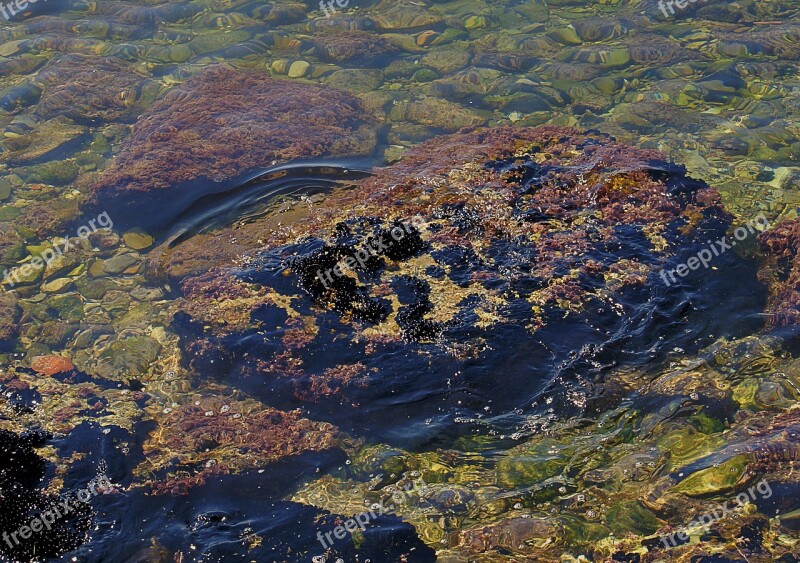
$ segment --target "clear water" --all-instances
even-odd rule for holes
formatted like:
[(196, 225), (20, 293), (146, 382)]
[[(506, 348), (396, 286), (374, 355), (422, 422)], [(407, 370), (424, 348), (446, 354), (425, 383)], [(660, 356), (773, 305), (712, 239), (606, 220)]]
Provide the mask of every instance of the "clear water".
[[(0, 349), (5, 429), (17, 433), (40, 428), (53, 435), (35, 451), (48, 462), (31, 488), (55, 495), (81, 490), (98, 473), (106, 473), (116, 486), (88, 500), (86, 515), (57, 530), (53, 544), (0, 541), (2, 556), (14, 560), (143, 561), (797, 561), (796, 401), (800, 399), (792, 327), (776, 330), (766, 322), (767, 289), (756, 273), (765, 257), (753, 240), (679, 288), (653, 287), (618, 301), (623, 314), (600, 308), (540, 331), (530, 331), (531, 304), (523, 297), (505, 302), (504, 323), (480, 333), (474, 318), (448, 328), (439, 339), (395, 342), (375, 354), (370, 340), (359, 340), (338, 311), (320, 310), (310, 298), (256, 310), (260, 330), (239, 326), (248, 297), (219, 299), (213, 327), (189, 318), (185, 282), (215, 267), (234, 267), (241, 282), (285, 296), (298, 288), (285, 258), (315, 251), (312, 241), (265, 249), (252, 227), (279, 229), (336, 204), (330, 192), (348, 189), (373, 166), (392, 163), (428, 139), (469, 127), (558, 125), (594, 130), (639, 148), (658, 150), (719, 191), (735, 226), (763, 215), (772, 225), (797, 218), (800, 5), (792, 1), (664, 3), (654, 2), (359, 0), (322, 6), (312, 2), (40, 0), (21, 10), (3, 3), (10, 16), (0, 23), (0, 247), (3, 269), (23, 266), (47, 246), (108, 212), (114, 232), (96, 232), (59, 273), (25, 281), (3, 292)], [(176, 153), (172, 169), (153, 172), (152, 181), (182, 177), (192, 188), (162, 192), (132, 191), (119, 200), (89, 201), (93, 185), (136, 144), (135, 131), (159, 103), (183, 104), (182, 85), (218, 64), (349, 93), (362, 102), (363, 120), (380, 122), (373, 151), (356, 157), (288, 160), (211, 181), (181, 172), (184, 158), (213, 165), (214, 155)], [(360, 363), (373, 380), (342, 395), (320, 383), (319, 396), (303, 398), (276, 365), (280, 345), (312, 337), (313, 346), (298, 345), (291, 358), (313, 372)], [(693, 527), (691, 544), (661, 549), (662, 538), (746, 491), (764, 478), (773, 493), (751, 493), (751, 505), (716, 523), (716, 537)], [(428, 486), (325, 550), (318, 539), (419, 477)], [(495, 241), (488, 251), (498, 281), (529, 259), (514, 241)], [(1, 531), (14, 532), (45, 507), (11, 487), (1, 493), (24, 507), (0, 522)], [(191, 347), (209, 336), (228, 354), (218, 362)], [(462, 299), (472, 271), (440, 290)], [(391, 286), (400, 303), (412, 302), (415, 289), (404, 281)], [(12, 447), (3, 449), (5, 468), (31, 463)], [(291, 436), (285, 416), (295, 411), (310, 424)], [(287, 312), (292, 306), (307, 325), (293, 334)], [(464, 257), (452, 247), (436, 258), (457, 265)], [(296, 114), (323, 114), (322, 101)]]

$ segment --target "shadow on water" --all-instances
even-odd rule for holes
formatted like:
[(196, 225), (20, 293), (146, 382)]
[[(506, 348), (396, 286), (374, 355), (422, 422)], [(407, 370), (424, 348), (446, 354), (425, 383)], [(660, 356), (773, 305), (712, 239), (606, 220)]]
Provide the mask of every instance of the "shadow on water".
[(270, 212), (276, 203), (292, 198), (305, 197), (327, 192), (337, 186), (366, 177), (370, 174), (368, 163), (364, 161), (340, 162), (295, 162), (271, 168), (233, 184), (227, 183), (215, 191), (194, 201), (170, 220), (170, 225), (164, 233), (170, 248), (175, 246), (197, 234), (229, 225), (235, 222), (243, 223)]
[(102, 207), (114, 220), (115, 228), (121, 231), (139, 227), (161, 240), (168, 240), (174, 246), (196, 234), (237, 221), (246, 221), (260, 206), (267, 214), (270, 210), (268, 204), (294, 198), (328, 192), (332, 189), (367, 176), (375, 161), (366, 159), (298, 161), (272, 167), (241, 177), (216, 183), (207, 180), (188, 182), (173, 190), (156, 191), (143, 198), (138, 193), (122, 194), (114, 200), (104, 202)]
[[(65, 561), (75, 557), (79, 560), (94, 563), (113, 561), (132, 563), (174, 561), (174, 554), (180, 552), (191, 561), (194, 554), (202, 554), (198, 560), (219, 562), (241, 560), (273, 563), (289, 561), (311, 562), (313, 557), (324, 552), (317, 536), (335, 529), (338, 518), (346, 519), (353, 515), (334, 515), (311, 506), (283, 500), (287, 492), (318, 473), (334, 470), (345, 462), (344, 453), (333, 451), (303, 454), (270, 466), (269, 471), (257, 471), (211, 479), (204, 485), (195, 488), (186, 496), (147, 496), (141, 491), (98, 497), (94, 502), (96, 524), (91, 544), (71, 553)], [(434, 554), (417, 536), (413, 527), (389, 513), (371, 521), (363, 533), (363, 540), (357, 547), (350, 535), (335, 544), (337, 554), (347, 561), (396, 561), (401, 555), (412, 553), (409, 562), (424, 563), (436, 560)], [(165, 520), (173, 523), (165, 527)]]

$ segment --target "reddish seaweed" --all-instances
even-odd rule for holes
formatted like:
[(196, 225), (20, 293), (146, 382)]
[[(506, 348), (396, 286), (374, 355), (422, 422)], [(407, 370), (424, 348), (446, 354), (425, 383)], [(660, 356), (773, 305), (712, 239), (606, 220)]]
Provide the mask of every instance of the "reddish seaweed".
[[(349, 94), (334, 89), (275, 79), (262, 72), (239, 70), (218, 66), (209, 69), (170, 92), (146, 112), (136, 124), (130, 137), (126, 139), (116, 160), (91, 189), (92, 204), (106, 208), (116, 205), (136, 206), (134, 210), (158, 208), (158, 202), (174, 202), (186, 194), (192, 199), (220, 189), (219, 182), (240, 176), (250, 171), (290, 161), (335, 156), (367, 155), (373, 151), (376, 140), (375, 122), (365, 113), (359, 101)], [(140, 213), (135, 213), (135, 219), (143, 220)]]
[(800, 260), (800, 218), (789, 221), (785, 221), (760, 235), (759, 240), (760, 245), (767, 255), (767, 261), (760, 273), (761, 280), (768, 285), (771, 294), (767, 311), (772, 325), (777, 326), (796, 325), (800, 320)]

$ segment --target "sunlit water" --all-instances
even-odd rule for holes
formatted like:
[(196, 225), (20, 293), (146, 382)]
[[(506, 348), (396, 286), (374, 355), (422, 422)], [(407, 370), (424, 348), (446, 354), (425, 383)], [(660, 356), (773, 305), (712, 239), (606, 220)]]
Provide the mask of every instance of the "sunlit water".
[[(22, 290), (21, 338), (3, 345), (0, 362), (44, 388), (17, 390), (6, 381), (10, 430), (42, 426), (56, 435), (42, 454), (53, 492), (79, 490), (103, 467), (119, 489), (92, 499), (93, 519), (83, 545), (62, 557), (84, 561), (309, 561), (324, 554), (316, 534), (370, 508), (379, 490), (414, 472), (440, 488), (395, 514), (380, 515), (354, 541), (340, 541), (329, 561), (435, 561), (492, 561), (552, 560), (509, 545), (482, 550), (460, 533), (505, 517), (553, 519), (558, 553), (593, 558), (593, 542), (613, 542), (628, 534), (653, 537), (649, 511), (603, 495), (625, 489), (626, 499), (654, 499), (662, 476), (728, 463), (748, 444), (740, 423), (746, 411), (784, 413), (799, 397), (793, 384), (769, 389), (772, 379), (748, 386), (741, 382), (767, 373), (792, 374), (791, 330), (750, 340), (764, 328), (765, 289), (756, 277), (757, 257), (752, 249), (729, 254), (682, 285), (623, 297), (618, 311), (599, 308), (532, 334), (524, 327), (531, 305), (523, 298), (508, 303), (509, 321), (480, 341), (480, 354), (459, 356), (451, 344), (477, 340), (467, 324), (446, 327), (438, 341), (405, 342), (371, 357), (365, 343), (348, 339), (340, 314), (330, 311), (319, 316), (315, 346), (297, 355), (312, 370), (363, 360), (372, 382), (343, 402), (337, 394), (309, 404), (297, 400), (290, 383), (251, 376), (251, 361), (269, 362), (286, 334), (282, 309), (263, 311), (262, 329), (220, 338), (234, 361), (205, 366), (203, 373), (185, 373), (180, 360), (185, 337), (200, 328), (166, 318), (167, 304), (180, 295), (174, 278), (148, 284), (133, 263), (114, 271), (70, 270), (75, 286)], [(349, 1), (344, 8), (307, 2), (197, 1), (173, 2), (39, 1), (0, 26), (1, 231), (18, 231), (29, 245), (72, 232), (86, 221), (73, 204), (119, 151), (137, 118), (166, 93), (211, 65), (222, 63), (352, 92), (382, 121), (376, 154), (361, 159), (293, 162), (158, 199), (136, 194), (109, 212), (120, 234), (140, 227), (151, 242), (125, 239), (141, 263), (181, 249), (184, 243), (266, 215), (288, 222), (293, 211), (326, 206), (325, 194), (368, 174), (370, 166), (399, 160), (407, 149), (439, 134), (485, 125), (567, 125), (600, 131), (637, 147), (658, 149), (718, 190), (737, 225), (764, 213), (771, 223), (796, 216), (800, 38), (797, 2), (698, 2), (685, 7), (655, 2)], [(348, 435), (343, 446), (295, 455), (270, 464), (243, 445), (228, 454), (242, 464), (182, 490), (148, 492), (176, 466), (186, 474), (215, 462), (203, 453), (226, 446), (210, 439), (167, 470), (170, 442), (180, 442), (180, 429), (161, 423), (175, 405), (193, 404), (217, 416), (229, 399), (286, 411), (301, 408), (303, 417), (332, 425)], [(290, 296), (298, 281), (286, 272), (291, 256), (314, 251), (319, 241), (304, 241), (237, 265), (240, 280)], [(114, 57), (138, 79), (72, 81), (72, 57)], [(698, 403), (684, 403), (694, 373), (718, 379), (721, 398), (733, 386), (736, 401), (705, 395), (688, 432), (669, 422)], [(32, 358), (52, 353), (68, 355), (79, 369), (72, 376), (54, 375), (58, 388), (29, 368)], [(797, 511), (796, 481), (757, 506), (769, 515)], [(497, 276), (525, 260), (510, 240), (491, 249)], [(620, 376), (632, 390), (621, 399), (592, 395), (592, 384)], [(371, 53), (347, 48), (352, 32), (384, 39)], [(45, 202), (53, 214), (32, 225), (17, 221), (28, 207)], [(70, 387), (88, 381), (97, 387), (80, 395), (92, 409), (69, 407)], [(516, 522), (499, 536), (548, 543)], [(123, 338), (148, 337), (150, 341), (128, 356)], [(457, 266), (467, 260), (454, 249), (438, 258)], [(404, 304), (413, 301), (413, 287), (394, 287)], [(648, 396), (648, 383), (662, 376), (658, 396)], [(310, 298), (296, 306), (309, 315), (315, 304)], [(631, 232), (627, 252), (636, 253), (636, 234)], [(723, 438), (717, 423), (733, 429)], [(764, 406), (761, 393), (776, 400)]]

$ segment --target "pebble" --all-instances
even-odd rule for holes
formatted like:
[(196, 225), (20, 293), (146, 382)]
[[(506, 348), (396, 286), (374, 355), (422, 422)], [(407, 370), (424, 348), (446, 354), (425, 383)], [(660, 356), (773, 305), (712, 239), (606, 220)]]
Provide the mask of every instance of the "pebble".
[(304, 76), (310, 67), (309, 63), (305, 61), (294, 61), (289, 68), (288, 76), (292, 78), (298, 78)]
[(42, 284), (40, 289), (45, 293), (60, 293), (65, 291), (71, 287), (73, 283), (73, 280), (69, 278), (59, 278)]
[(148, 248), (153, 245), (154, 241), (153, 237), (143, 231), (137, 229), (125, 233), (122, 238), (126, 246), (134, 250), (143, 250)]
[(122, 254), (106, 260), (103, 264), (103, 272), (111, 274), (119, 274), (137, 264), (138, 258), (132, 254)]

